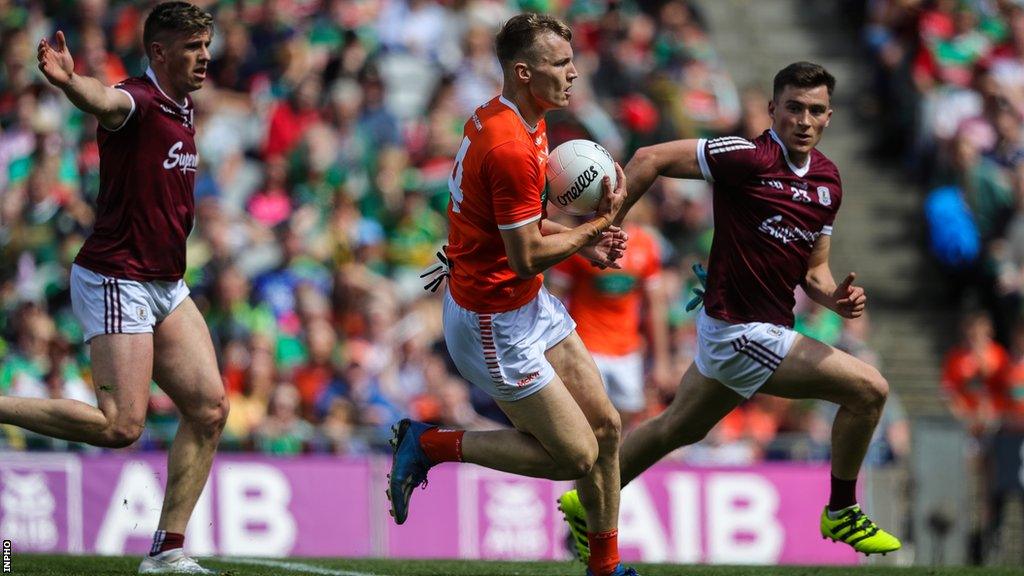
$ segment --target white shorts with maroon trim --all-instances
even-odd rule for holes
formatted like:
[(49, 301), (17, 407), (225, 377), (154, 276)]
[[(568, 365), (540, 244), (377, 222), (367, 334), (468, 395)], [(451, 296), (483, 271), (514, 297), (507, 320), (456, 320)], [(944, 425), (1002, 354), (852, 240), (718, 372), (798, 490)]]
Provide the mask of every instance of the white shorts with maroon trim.
[(719, 381), (745, 398), (750, 398), (772, 375), (794, 344), (797, 333), (788, 327), (774, 324), (757, 322), (733, 324), (708, 316), (703, 308), (697, 317), (698, 349), (695, 364), (702, 375)]
[(115, 278), (96, 273), (73, 263), (71, 272), (70, 283), (73, 312), (83, 326), (85, 342), (100, 334), (127, 333), (152, 333), (155, 325), (163, 320), (189, 296), (189, 290), (183, 280), (142, 282)]
[(462, 376), (487, 392), (498, 401), (516, 401), (535, 393), (548, 384), (556, 375), (545, 355), (546, 351), (568, 337), (577, 326), (560, 301), (551, 295), (543, 286), (535, 298), (518, 309), (497, 313), (477, 313), (458, 306), (446, 289), (443, 316), (445, 339), (449, 353)]

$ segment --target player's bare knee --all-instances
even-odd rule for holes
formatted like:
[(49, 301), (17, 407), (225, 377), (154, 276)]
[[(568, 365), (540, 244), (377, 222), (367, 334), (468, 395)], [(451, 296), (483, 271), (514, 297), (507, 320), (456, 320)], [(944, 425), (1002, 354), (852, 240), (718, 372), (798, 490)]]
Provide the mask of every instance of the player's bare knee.
[(621, 418), (617, 411), (613, 409), (609, 409), (606, 413), (601, 414), (593, 423), (593, 430), (599, 446), (599, 450), (607, 450), (608, 447), (617, 448), (620, 441), (622, 427), (621, 422)]
[(203, 402), (201, 405), (183, 413), (183, 417), (189, 421), (192, 425), (200, 430), (204, 435), (213, 436), (219, 435), (223, 429), (227, 420), (229, 409), (229, 405), (226, 396), (221, 397), (211, 401)]
[(887, 379), (882, 376), (877, 370), (873, 369), (870, 381), (870, 399), (872, 407), (879, 410), (883, 408), (889, 394), (889, 385)]
[(889, 381), (877, 370), (872, 367), (868, 367), (857, 377), (856, 386), (856, 393), (851, 400), (845, 403), (846, 408), (860, 414), (879, 414), (886, 405), (886, 400), (889, 396)]
[(599, 455), (599, 447), (596, 437), (592, 436), (580, 441), (557, 457), (557, 462), (559, 470), (559, 480), (573, 480), (581, 478), (590, 473)]
[(138, 440), (142, 433), (144, 425), (140, 423), (129, 422), (127, 423), (117, 423), (107, 428), (104, 433), (100, 443), (101, 447), (112, 448), (124, 448), (129, 446)]
[(889, 390), (889, 385), (886, 379), (874, 367), (869, 367), (869, 369), (865, 370), (858, 383), (858, 392), (856, 405), (850, 407), (860, 412), (880, 412), (884, 406), (888, 396)]

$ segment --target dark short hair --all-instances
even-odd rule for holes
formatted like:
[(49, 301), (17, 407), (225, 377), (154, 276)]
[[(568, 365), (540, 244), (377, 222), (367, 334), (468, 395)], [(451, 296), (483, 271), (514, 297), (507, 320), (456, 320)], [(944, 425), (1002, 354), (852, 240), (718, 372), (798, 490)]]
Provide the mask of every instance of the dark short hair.
[(172, 1), (159, 4), (152, 9), (146, 18), (143, 31), (144, 49), (148, 57), (152, 42), (158, 41), (168, 33), (173, 34), (193, 35), (205, 31), (212, 31), (213, 23), (213, 17), (208, 13), (194, 5), (183, 1)]
[(802, 88), (814, 88), (820, 86), (826, 86), (829, 96), (832, 96), (836, 82), (835, 78), (822, 66), (811, 62), (801, 61), (789, 65), (781, 70), (775, 75), (773, 85), (773, 99), (777, 99), (787, 86)]
[(496, 53), (502, 67), (506, 68), (516, 60), (524, 57), (532, 61), (537, 57), (534, 53), (536, 39), (541, 33), (551, 32), (570, 42), (572, 38), (572, 31), (565, 23), (553, 16), (534, 13), (525, 13), (514, 16), (504, 23), (496, 38)]

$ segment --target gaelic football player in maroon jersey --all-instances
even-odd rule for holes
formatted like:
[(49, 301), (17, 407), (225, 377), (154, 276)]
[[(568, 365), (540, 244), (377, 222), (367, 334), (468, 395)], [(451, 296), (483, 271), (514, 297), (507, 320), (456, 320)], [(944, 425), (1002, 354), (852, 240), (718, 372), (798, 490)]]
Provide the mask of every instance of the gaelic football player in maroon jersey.
[(138, 439), (144, 426), (151, 378), (167, 392), (181, 412), (180, 426), (169, 452), (166, 493), (151, 553), (140, 564), (139, 573), (213, 574), (182, 553), (184, 531), (206, 480), (229, 409), (207, 327), (182, 279), (185, 269), (185, 242), (194, 220), (193, 192), (198, 159), (194, 141), (194, 109), (189, 93), (202, 87), (210, 57), (208, 48), (212, 34), (212, 16), (187, 2), (170, 2), (156, 5), (145, 20), (143, 38), (150, 65), (145, 74), (111, 87), (77, 74), (63, 33), (58, 31), (53, 46), (44, 38), (38, 45), (39, 67), (50, 83), (62, 90), (73, 104), (99, 120), (100, 186), (95, 229), (77, 256), (71, 271), (72, 304), (88, 342), (99, 408), (73, 400), (0, 397), (0, 422), (17, 425), (49, 436), (106, 447), (126, 447)]
[[(867, 300), (862, 288), (853, 285), (853, 272), (837, 284), (828, 265), (833, 222), (843, 197), (838, 169), (816, 147), (832, 115), (831, 97), (836, 81), (821, 65), (798, 61), (777, 73), (769, 112), (773, 121), (771, 129), (752, 141), (737, 137), (674, 141), (640, 149), (625, 168), (629, 190), (618, 220), (658, 177), (702, 178), (713, 185), (715, 233), (709, 261), (703, 309), (697, 318), (698, 350), (695, 361), (684, 375), (671, 406), (626, 437), (619, 455), (623, 486), (674, 449), (700, 440), (732, 409), (757, 392), (795, 399), (825, 399), (841, 406), (833, 424), (831, 497), (820, 518), (821, 536), (848, 544), (864, 554), (885, 553), (901, 548), (899, 540), (879, 528), (861, 510), (855, 499), (856, 478), (888, 394), (888, 383), (875, 368), (843, 352), (793, 331), (794, 290), (799, 284), (813, 300), (846, 318), (861, 317)], [(582, 522), (574, 493), (563, 494), (560, 503), (575, 537)], [(577, 548), (587, 553), (577, 537)]]

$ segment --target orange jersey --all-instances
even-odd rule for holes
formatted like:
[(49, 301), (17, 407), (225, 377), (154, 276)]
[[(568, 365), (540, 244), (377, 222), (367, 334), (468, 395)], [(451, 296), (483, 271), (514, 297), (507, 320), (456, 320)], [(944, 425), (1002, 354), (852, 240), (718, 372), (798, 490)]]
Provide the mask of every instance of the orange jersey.
[(600, 354), (618, 356), (635, 352), (640, 347), (640, 314), (642, 303), (642, 291), (645, 285), (657, 279), (660, 273), (660, 252), (653, 236), (639, 226), (627, 226), (626, 230), (629, 235), (628, 246), (620, 263), (623, 268), (602, 270), (593, 266), (583, 257), (574, 255), (553, 268), (558, 280), (568, 282), (568, 309), (577, 323), (577, 332), (589, 350)]
[(543, 118), (535, 128), (528, 125), (512, 102), (499, 96), (478, 108), (464, 126), (464, 136), (449, 182), (451, 196), (448, 213), (450, 223), (447, 254), (452, 263), (449, 289), (453, 299), (463, 308), (480, 313), (497, 313), (519, 308), (536, 296), (542, 284), (542, 275), (523, 280), (510, 268), (500, 230), (511, 229), (526, 225), (539, 226), (544, 213), (545, 173), (548, 148), (545, 123)]

